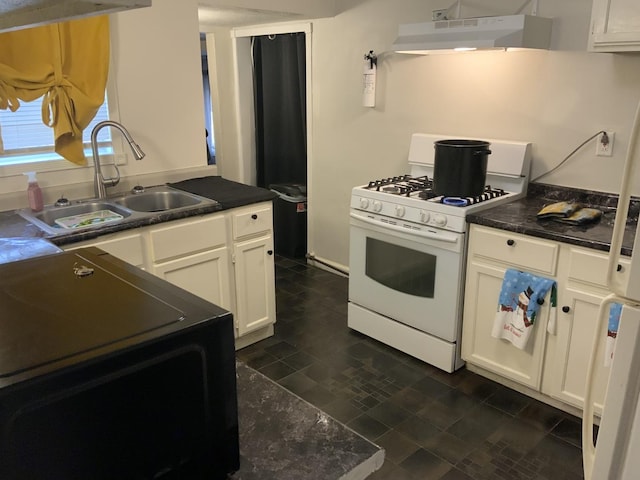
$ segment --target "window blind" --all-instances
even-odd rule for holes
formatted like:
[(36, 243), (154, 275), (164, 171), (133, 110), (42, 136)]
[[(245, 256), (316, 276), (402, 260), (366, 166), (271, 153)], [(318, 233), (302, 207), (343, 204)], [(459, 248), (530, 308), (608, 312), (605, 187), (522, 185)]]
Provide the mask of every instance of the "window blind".
[[(54, 152), (54, 132), (52, 128), (43, 124), (41, 111), (42, 97), (32, 102), (22, 102), (16, 113), (9, 110), (0, 110), (0, 134), (1, 138), (0, 145), (0, 155), (8, 155), (12, 156), (37, 152)], [(89, 145), (91, 132), (95, 125), (101, 121), (109, 119), (107, 97), (105, 93), (105, 100), (92, 121), (83, 132), (83, 143)], [(105, 128), (98, 133), (98, 143), (111, 143), (111, 129)]]

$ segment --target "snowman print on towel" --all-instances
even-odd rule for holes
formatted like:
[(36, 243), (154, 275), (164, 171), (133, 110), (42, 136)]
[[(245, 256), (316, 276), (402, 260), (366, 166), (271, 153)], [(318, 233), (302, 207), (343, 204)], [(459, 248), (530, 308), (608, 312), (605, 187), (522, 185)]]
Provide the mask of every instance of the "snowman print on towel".
[[(531, 297), (534, 292), (529, 285), (526, 289), (518, 294), (518, 299), (516, 304), (515, 315), (511, 316), (511, 320), (510, 325), (519, 332), (523, 332), (525, 328), (527, 328), (533, 325), (535, 313), (529, 319), (528, 311), (528, 307)], [(509, 305), (501, 304), (501, 311), (514, 312), (513, 307)]]

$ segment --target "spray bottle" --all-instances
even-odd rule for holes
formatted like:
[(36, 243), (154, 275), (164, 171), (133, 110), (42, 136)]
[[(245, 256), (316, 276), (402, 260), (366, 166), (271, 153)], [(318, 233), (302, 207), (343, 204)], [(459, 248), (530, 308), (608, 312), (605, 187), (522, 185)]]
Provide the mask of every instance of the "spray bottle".
[(25, 174), (28, 178), (28, 185), (27, 192), (28, 196), (29, 206), (33, 211), (37, 212), (42, 210), (44, 205), (43, 200), (43, 195), (37, 181), (35, 172), (26, 172)]

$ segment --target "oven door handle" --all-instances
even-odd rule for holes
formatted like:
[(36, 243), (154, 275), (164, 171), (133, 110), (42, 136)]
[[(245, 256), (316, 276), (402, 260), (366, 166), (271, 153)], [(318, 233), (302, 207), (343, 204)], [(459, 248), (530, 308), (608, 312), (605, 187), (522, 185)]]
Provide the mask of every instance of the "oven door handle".
[(456, 236), (444, 234), (444, 233), (441, 234), (416, 230), (408, 230), (405, 228), (379, 222), (358, 215), (351, 212), (350, 217), (357, 220), (385, 229), (396, 231), (402, 233), (419, 236), (424, 238), (446, 242), (451, 243), (455, 243), (459, 240)]

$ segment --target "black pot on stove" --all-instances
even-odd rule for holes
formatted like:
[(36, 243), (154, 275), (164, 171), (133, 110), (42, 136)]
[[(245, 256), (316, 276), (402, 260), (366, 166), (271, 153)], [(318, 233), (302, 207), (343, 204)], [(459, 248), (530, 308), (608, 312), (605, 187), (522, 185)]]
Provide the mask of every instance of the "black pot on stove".
[(448, 197), (474, 197), (480, 195), (484, 191), (488, 159), (490, 142), (475, 140), (454, 139), (452, 140), (442, 140), (434, 142), (435, 154), (433, 181), (433, 189), (436, 194)]

